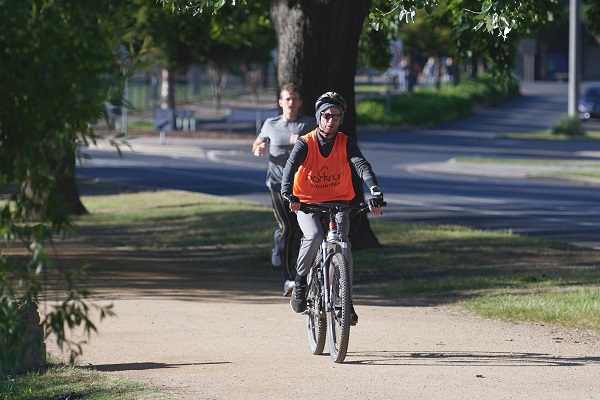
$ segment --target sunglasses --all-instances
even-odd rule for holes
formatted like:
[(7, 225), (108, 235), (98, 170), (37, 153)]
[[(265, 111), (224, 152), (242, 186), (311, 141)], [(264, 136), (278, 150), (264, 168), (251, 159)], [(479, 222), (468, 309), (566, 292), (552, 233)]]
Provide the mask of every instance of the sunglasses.
[(335, 114), (325, 113), (321, 116), (327, 120), (333, 119), (333, 121), (340, 121), (342, 117), (342, 115), (340, 114)]

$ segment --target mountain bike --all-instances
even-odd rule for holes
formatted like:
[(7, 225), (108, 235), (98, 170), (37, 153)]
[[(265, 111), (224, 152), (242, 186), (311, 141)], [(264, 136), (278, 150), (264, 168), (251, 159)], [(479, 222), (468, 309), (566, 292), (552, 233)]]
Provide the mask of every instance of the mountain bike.
[(300, 207), (301, 211), (320, 214), (325, 234), (320, 250), (315, 259), (307, 278), (307, 330), (309, 347), (313, 355), (321, 355), (324, 349), (327, 334), (330, 356), (335, 363), (342, 363), (346, 356), (348, 348), (351, 323), (351, 309), (352, 305), (351, 292), (351, 279), (347, 261), (348, 249), (348, 242), (340, 238), (335, 217), (338, 212), (349, 212), (350, 216), (369, 212), (369, 205), (363, 202), (358, 206), (329, 206), (302, 203)]

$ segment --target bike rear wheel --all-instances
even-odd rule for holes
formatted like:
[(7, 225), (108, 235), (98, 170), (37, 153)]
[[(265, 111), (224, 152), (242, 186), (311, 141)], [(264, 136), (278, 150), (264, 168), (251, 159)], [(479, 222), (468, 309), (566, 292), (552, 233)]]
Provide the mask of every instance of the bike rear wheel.
[(322, 285), (321, 279), (319, 277), (319, 268), (322, 257), (320, 252), (308, 276), (307, 289), (307, 331), (309, 347), (312, 354), (319, 355), (323, 352), (325, 344), (327, 324), (324, 312), (324, 303)]
[(350, 289), (350, 280), (347, 262), (344, 256), (340, 252), (332, 255), (329, 266), (330, 288), (330, 302), (327, 313), (327, 329), (330, 355), (334, 362), (338, 363), (342, 363), (346, 356), (348, 348), (350, 329), (351, 296)]

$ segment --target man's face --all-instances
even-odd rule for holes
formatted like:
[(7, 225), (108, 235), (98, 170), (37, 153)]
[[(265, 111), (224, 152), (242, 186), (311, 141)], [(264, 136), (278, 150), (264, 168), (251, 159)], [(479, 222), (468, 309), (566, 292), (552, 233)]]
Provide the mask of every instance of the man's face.
[(323, 136), (327, 139), (332, 138), (337, 132), (342, 119), (342, 114), (340, 110), (335, 107), (331, 107), (322, 112), (319, 121), (319, 127)]
[(280, 94), (279, 104), (283, 111), (283, 114), (296, 114), (301, 106), (303, 101), (300, 98), (298, 93), (294, 92), (290, 92), (284, 89)]

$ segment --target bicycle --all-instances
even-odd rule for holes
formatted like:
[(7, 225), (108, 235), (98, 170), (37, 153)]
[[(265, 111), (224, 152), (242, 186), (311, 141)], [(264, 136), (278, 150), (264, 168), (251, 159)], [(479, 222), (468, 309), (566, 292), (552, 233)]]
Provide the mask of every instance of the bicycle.
[(351, 279), (347, 262), (348, 242), (342, 241), (338, 233), (335, 215), (339, 212), (349, 212), (351, 216), (368, 212), (369, 208), (368, 204), (362, 203), (358, 206), (349, 206), (343, 207), (301, 203), (300, 211), (323, 214), (321, 219), (324, 229), (324, 238), (307, 278), (307, 310), (303, 313), (307, 314), (307, 331), (309, 347), (313, 355), (321, 355), (325, 346), (326, 331), (331, 359), (337, 363), (342, 363), (346, 356), (348, 348), (351, 323)]

